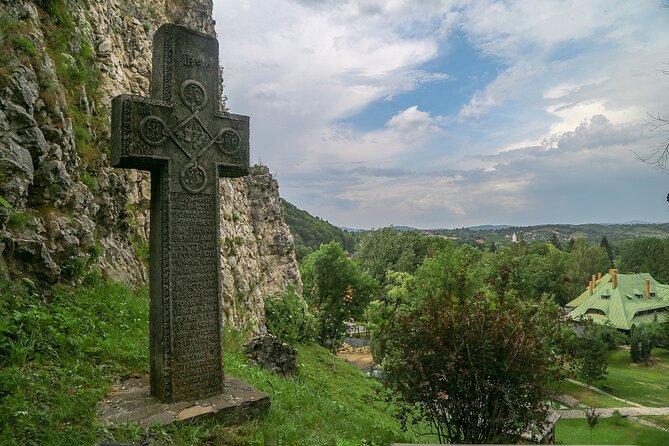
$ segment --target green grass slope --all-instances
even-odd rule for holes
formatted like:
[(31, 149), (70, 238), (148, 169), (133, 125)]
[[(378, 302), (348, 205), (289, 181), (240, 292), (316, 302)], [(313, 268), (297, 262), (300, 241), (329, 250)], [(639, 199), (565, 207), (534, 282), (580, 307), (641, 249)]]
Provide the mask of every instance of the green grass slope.
[(116, 381), (148, 372), (148, 299), (146, 290), (134, 291), (120, 284), (98, 283), (77, 289), (59, 289), (50, 298), (43, 298), (17, 286), (0, 285), (0, 445), (44, 444), (55, 445), (92, 444), (99, 442), (138, 443), (148, 440), (154, 445), (263, 445), (266, 439), (275, 438), (282, 444), (299, 445), (386, 445), (395, 441), (412, 442), (416, 439), (401, 432), (388, 407), (376, 397), (377, 383), (316, 345), (299, 346), (299, 373), (294, 378), (280, 378), (250, 363), (241, 352), (239, 336), (227, 333), (225, 355), (226, 374), (239, 377), (271, 395), (272, 407), (265, 418), (234, 427), (224, 426), (212, 420), (181, 423), (170, 427), (145, 430), (133, 425), (107, 429), (95, 422), (96, 405)]
[(648, 366), (632, 363), (629, 351), (621, 349), (612, 352), (607, 356), (608, 366), (608, 374), (606, 380), (601, 383), (614, 388), (613, 395), (644, 405), (652, 407), (664, 407), (669, 406), (669, 351), (658, 348), (653, 348), (652, 353), (653, 364)]

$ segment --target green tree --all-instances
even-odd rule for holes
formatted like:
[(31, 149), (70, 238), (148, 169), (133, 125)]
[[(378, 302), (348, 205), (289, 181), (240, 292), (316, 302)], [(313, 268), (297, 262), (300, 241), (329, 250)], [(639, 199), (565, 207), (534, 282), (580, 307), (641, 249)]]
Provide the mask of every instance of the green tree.
[(475, 443), (516, 442), (531, 425), (542, 425), (546, 418), (546, 385), (559, 374), (552, 347), (551, 336), (558, 330), (562, 320), (560, 309), (548, 300), (535, 304), (510, 297), (464, 289), (460, 292), (434, 295), (389, 326), (385, 354), (382, 364), (385, 374), (384, 382), (400, 409), (398, 416), (403, 423), (423, 419), (431, 424), (441, 443)]
[(619, 262), (619, 268), (621, 272), (632, 273), (649, 273), (657, 280), (662, 283), (669, 283), (669, 262), (664, 261), (669, 255), (669, 240), (665, 240), (652, 237), (638, 239), (626, 240), (620, 245)]
[(364, 270), (366, 271), (380, 283), (384, 284), (388, 271), (393, 271), (413, 273), (427, 256), (433, 255), (446, 247), (450, 243), (444, 239), (426, 236), (413, 232), (398, 231), (392, 228), (386, 228), (366, 233), (361, 239), (356, 255), (356, 259)]
[(551, 235), (551, 236), (548, 241), (551, 244), (556, 248), (561, 250), (562, 248), (559, 238), (560, 237), (554, 231)]
[(586, 420), (589, 428), (590, 434), (591, 444), (593, 440), (592, 437), (594, 427), (597, 425), (601, 414), (593, 407), (590, 407), (585, 410)]
[(321, 345), (328, 346), (334, 351), (339, 345), (345, 334), (345, 321), (360, 318), (368, 304), (378, 292), (379, 287), (377, 282), (368, 274), (361, 270), (357, 264), (347, 258), (346, 254), (337, 242), (330, 242), (309, 255), (302, 262), (300, 270), (304, 284), (304, 296), (312, 311), (318, 319), (318, 339)]
[(613, 249), (609, 243), (607, 237), (604, 235), (601, 240), (599, 245), (605, 250), (607, 254), (610, 261), (610, 266), (613, 268), (615, 255), (614, 254)]
[(289, 287), (282, 295), (270, 298), (265, 301), (265, 318), (268, 331), (282, 341), (292, 345), (299, 343), (313, 341), (316, 336), (317, 322), (315, 317), (311, 315), (303, 298), (297, 294), (295, 287)]
[(653, 334), (649, 328), (645, 325), (632, 325), (630, 332), (630, 355), (632, 362), (639, 363), (645, 363), (649, 362), (653, 345)]
[(579, 358), (576, 360), (578, 373), (588, 385), (592, 385), (593, 382), (601, 380), (605, 378), (607, 374), (607, 365), (606, 357), (607, 347), (604, 341), (596, 337), (589, 338), (584, 336), (580, 338), (581, 344), (579, 351)]
[(571, 250), (565, 278), (567, 283), (568, 296), (572, 299), (582, 293), (584, 288), (593, 274), (608, 271), (610, 265), (610, 261), (606, 252), (603, 248), (597, 245), (590, 245), (585, 238), (575, 239)]

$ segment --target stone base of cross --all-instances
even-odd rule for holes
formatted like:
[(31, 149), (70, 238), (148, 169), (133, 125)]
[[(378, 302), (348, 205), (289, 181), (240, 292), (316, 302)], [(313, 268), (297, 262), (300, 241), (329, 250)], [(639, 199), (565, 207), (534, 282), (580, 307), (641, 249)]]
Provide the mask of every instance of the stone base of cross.
[(219, 89), (218, 40), (192, 30), (174, 25), (163, 25), (154, 35), (151, 98), (121, 95), (112, 100), (112, 164), (117, 167), (149, 170), (151, 175), (150, 264), (150, 314), (151, 394), (162, 401), (171, 402), (202, 398), (222, 391), (224, 380), (221, 328), (221, 306), (218, 178), (247, 175), (249, 163), (249, 117), (219, 112)]

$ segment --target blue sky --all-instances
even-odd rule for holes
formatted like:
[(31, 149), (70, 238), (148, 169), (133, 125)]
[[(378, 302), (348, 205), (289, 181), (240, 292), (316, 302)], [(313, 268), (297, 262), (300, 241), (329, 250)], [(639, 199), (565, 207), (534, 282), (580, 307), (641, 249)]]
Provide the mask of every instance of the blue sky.
[(477, 225), (646, 221), (669, 221), (666, 195), (669, 190), (669, 175), (636, 159), (662, 144), (667, 134), (653, 132), (646, 115), (669, 112), (669, 78), (660, 71), (669, 60), (668, 41), (669, 10), (659, 0), (627, 1), (421, 0), (213, 0), (229, 110), (251, 116), (251, 159), (268, 165), (279, 181), (281, 195), (301, 208), (341, 226), (369, 228), (393, 224), (427, 228)]

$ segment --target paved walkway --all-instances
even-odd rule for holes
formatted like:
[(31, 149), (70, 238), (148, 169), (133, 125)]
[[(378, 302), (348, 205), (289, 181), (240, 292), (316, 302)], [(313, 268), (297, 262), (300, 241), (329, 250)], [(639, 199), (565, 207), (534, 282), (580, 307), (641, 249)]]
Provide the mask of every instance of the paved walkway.
[[(613, 412), (617, 410), (619, 412), (623, 415), (632, 417), (640, 415), (669, 415), (669, 407), (620, 407), (618, 408), (596, 408), (597, 413), (599, 413), (602, 418), (607, 418), (613, 416)], [(568, 409), (566, 410), (556, 410), (556, 412), (560, 414), (562, 418), (586, 418), (584, 409)]]

